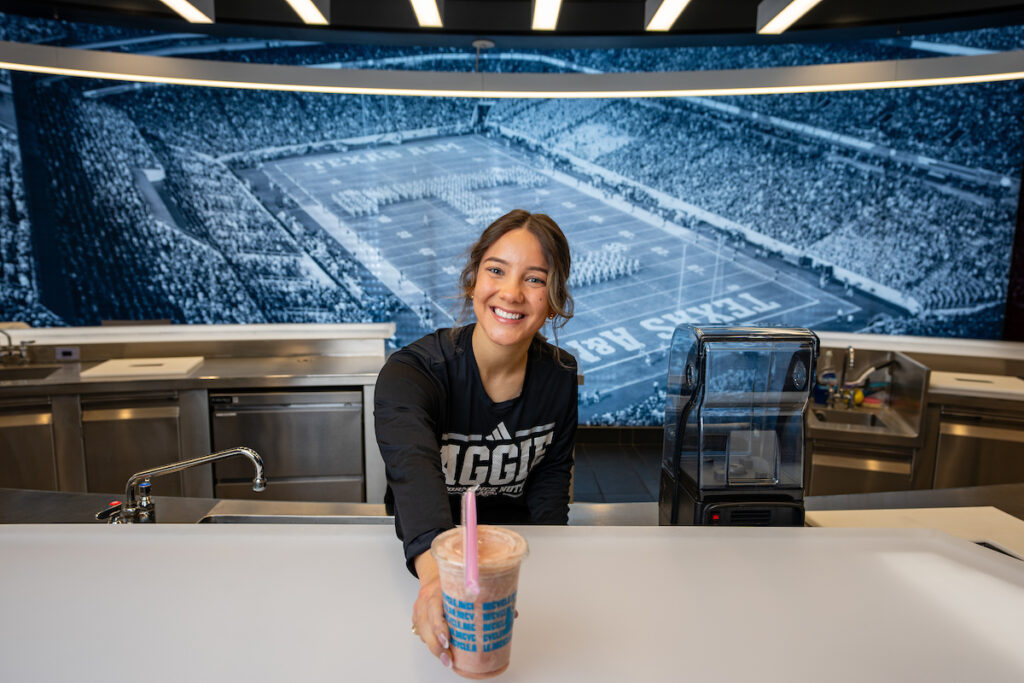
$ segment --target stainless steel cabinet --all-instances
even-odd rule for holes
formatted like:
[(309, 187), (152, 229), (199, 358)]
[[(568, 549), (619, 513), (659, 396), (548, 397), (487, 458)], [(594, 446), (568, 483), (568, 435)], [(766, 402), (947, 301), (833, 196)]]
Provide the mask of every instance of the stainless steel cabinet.
[(810, 449), (811, 469), (808, 495), (829, 495), (906, 490), (911, 490), (914, 450), (883, 446), (864, 446), (849, 442), (814, 441)]
[(936, 457), (934, 487), (939, 488), (987, 485), (1024, 482), (1024, 416), (1004, 414), (992, 411), (948, 410), (943, 411), (940, 422)]
[[(123, 493), (127, 479), (136, 471), (181, 460), (180, 440), (181, 436), (180, 413), (177, 393), (170, 392), (162, 394), (119, 394), (82, 396), (82, 431), (88, 492)], [(181, 475), (174, 474), (154, 480), (154, 492), (163, 495), (183, 495)]]
[(58, 490), (58, 483), (52, 409), (48, 399), (31, 399), (24, 402), (11, 402), (0, 404), (0, 487), (45, 490)]
[(251, 489), (252, 471), (246, 462), (224, 461), (215, 464), (215, 496), (221, 498), (257, 498), (275, 500), (358, 502), (364, 500), (362, 392), (358, 391), (289, 391), (285, 392), (235, 392), (211, 393), (211, 435), (214, 451), (244, 445), (255, 449), (263, 458), (269, 483), (265, 492), (255, 494)]

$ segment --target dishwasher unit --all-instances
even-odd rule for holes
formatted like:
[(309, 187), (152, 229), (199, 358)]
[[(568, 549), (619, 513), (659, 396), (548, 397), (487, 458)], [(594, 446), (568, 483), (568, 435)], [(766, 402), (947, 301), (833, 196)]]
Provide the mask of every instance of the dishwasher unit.
[(215, 451), (245, 445), (262, 454), (269, 482), (264, 493), (252, 492), (251, 471), (243, 461), (225, 461), (214, 464), (214, 495), (218, 498), (249, 498), (267, 500), (348, 502), (363, 502), (365, 498), (362, 410), (362, 393), (358, 391), (334, 391), (246, 392), (210, 393), (212, 446)]

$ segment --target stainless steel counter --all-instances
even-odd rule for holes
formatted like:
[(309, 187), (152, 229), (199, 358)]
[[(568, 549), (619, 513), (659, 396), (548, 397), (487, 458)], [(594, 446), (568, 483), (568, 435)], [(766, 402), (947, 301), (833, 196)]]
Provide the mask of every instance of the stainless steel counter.
[[(352, 457), (363, 464), (343, 473), (349, 480), (324, 482), (324, 486), (346, 486), (345, 496), (335, 492), (320, 499), (359, 499), (365, 490), (371, 502), (382, 502), (384, 473), (372, 428), (373, 388), (384, 361), (383, 341), (378, 352), (343, 355), (289, 355), (253, 357), (209, 357), (187, 375), (154, 378), (138, 377), (82, 377), (82, 372), (104, 361), (58, 363), (49, 375), (40, 377), (32, 373), (39, 365), (8, 367), (6, 374), (0, 374), (0, 406), (12, 411), (23, 410), (28, 401), (42, 406), (39, 419), (47, 421), (39, 430), (35, 451), (19, 449), (20, 467), (43, 467), (43, 473), (31, 479), (7, 479), (6, 485), (70, 491), (114, 491), (130, 473), (162, 463), (192, 458), (212, 451), (214, 440), (210, 428), (208, 394), (223, 391), (322, 389), (359, 391), (362, 409), (349, 429)], [(188, 496), (225, 495), (214, 490), (210, 471), (187, 472), (176, 485)], [(164, 421), (160, 435), (154, 436), (140, 418), (131, 423), (124, 411), (159, 401)], [(104, 424), (106, 431), (88, 430), (96, 425), (87, 421), (86, 402), (119, 402)], [(163, 448), (147, 462), (134, 462), (146, 439)], [(26, 379), (6, 379), (26, 368)], [(206, 347), (207, 351), (224, 352), (223, 348)], [(118, 483), (102, 480), (113, 477)]]
[(98, 362), (60, 364), (52, 374), (43, 378), (0, 380), (0, 394), (6, 397), (30, 396), (44, 394), (51, 395), (201, 389), (217, 389), (242, 387), (265, 388), (321, 386), (359, 386), (372, 385), (383, 363), (382, 356), (300, 356), (294, 357), (209, 358), (187, 376), (156, 378), (81, 378), (81, 372), (98, 364)]
[[(1024, 521), (1024, 483), (951, 489), (900, 491), (868, 494), (807, 497), (807, 510), (878, 509), (934, 507), (994, 506)], [(163, 523), (194, 523), (210, 515), (305, 515), (322, 517), (333, 516), (385, 516), (384, 505), (365, 503), (307, 503), (254, 500), (227, 500), (155, 496), (158, 522)], [(0, 488), (0, 524), (19, 523), (97, 523), (93, 515), (118, 497), (107, 494), (69, 493)], [(656, 502), (607, 504), (589, 503), (570, 503), (570, 526), (655, 526), (658, 518)]]
[[(266, 516), (279, 523), (284, 517), (307, 516), (312, 521), (324, 521), (330, 517), (377, 517), (390, 523), (382, 504), (273, 501), (267, 500), (221, 500), (213, 498), (197, 498), (154, 496), (158, 523), (196, 523), (208, 517)], [(113, 500), (120, 500), (117, 495), (98, 493), (71, 493), (0, 488), (0, 524), (21, 523), (99, 523), (94, 518), (95, 513), (103, 509)], [(570, 526), (651, 526), (657, 524), (657, 503), (623, 503), (617, 504), (573, 503), (570, 507)]]

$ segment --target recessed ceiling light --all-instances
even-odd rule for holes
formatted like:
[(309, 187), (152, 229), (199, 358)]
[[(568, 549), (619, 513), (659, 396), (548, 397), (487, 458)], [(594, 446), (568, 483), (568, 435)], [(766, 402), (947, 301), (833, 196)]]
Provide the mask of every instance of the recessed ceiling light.
[(691, 0), (646, 0), (645, 7), (645, 31), (668, 31)]
[(443, 0), (410, 0), (413, 9), (420, 27), (429, 28), (443, 28), (443, 24), (441, 14), (443, 7)]
[(561, 4), (561, 0), (534, 0), (534, 6), (532, 28), (534, 30), (555, 30), (557, 23)]
[(757, 7), (757, 33), (762, 34), (780, 34), (786, 30), (812, 8), (820, 2), (820, 0), (762, 0)]
[(328, 25), (330, 12), (329, 8), (330, 4), (329, 0), (286, 0), (293, 10), (297, 13), (304, 23), (312, 25)]
[(161, 0), (161, 2), (177, 13), (183, 18), (192, 23), (213, 23), (214, 19), (214, 0)]

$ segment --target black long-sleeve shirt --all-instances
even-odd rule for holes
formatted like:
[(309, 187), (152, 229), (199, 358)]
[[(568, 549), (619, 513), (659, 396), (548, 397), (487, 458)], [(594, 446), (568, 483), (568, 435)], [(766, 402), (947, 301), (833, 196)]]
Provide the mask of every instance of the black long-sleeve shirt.
[(453, 338), (450, 329), (437, 330), (391, 355), (376, 382), (374, 411), (376, 436), (385, 465), (388, 485), (384, 503), (395, 516), (397, 536), (403, 540), (407, 564), (412, 572), (414, 559), (430, 547), (431, 540), (458, 520), (461, 493), (477, 484), (478, 520), (482, 523), (515, 524), (567, 524), (573, 448), (578, 417), (576, 361), (570, 354), (537, 338), (531, 343), (523, 386), (519, 397), (495, 404), (483, 387), (471, 343), (473, 324), (457, 329)]

